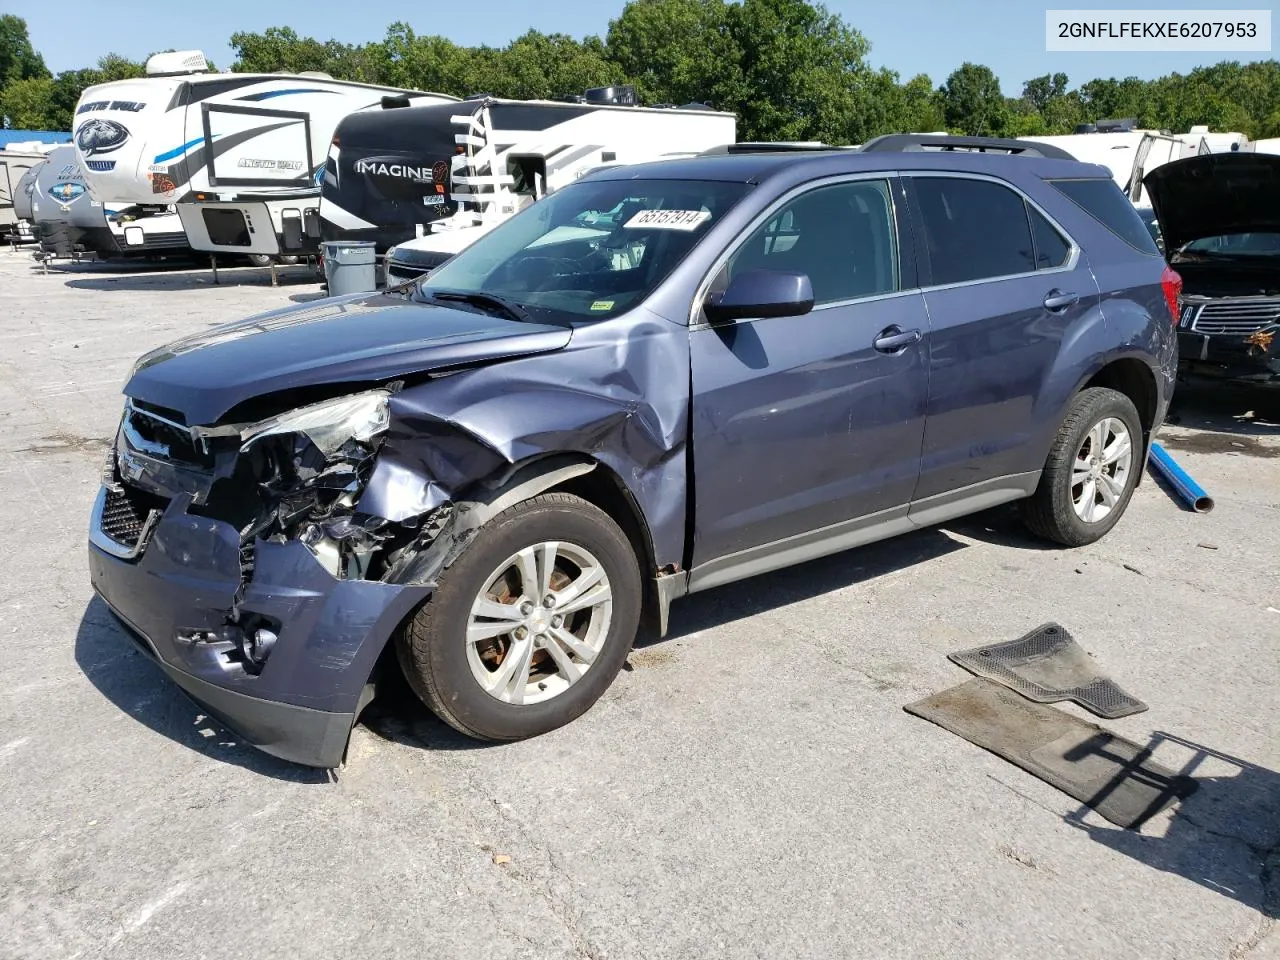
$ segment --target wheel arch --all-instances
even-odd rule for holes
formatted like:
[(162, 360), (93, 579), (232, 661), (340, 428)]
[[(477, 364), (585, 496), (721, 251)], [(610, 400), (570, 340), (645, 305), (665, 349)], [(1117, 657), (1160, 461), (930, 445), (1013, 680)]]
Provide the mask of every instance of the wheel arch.
[[(1145, 464), (1153, 437), (1153, 432), (1159, 404), (1159, 392), (1155, 373), (1144, 360), (1133, 357), (1120, 357), (1107, 363), (1078, 386), (1076, 394), (1085, 389), (1093, 387), (1109, 388), (1126, 396), (1132, 401), (1138, 413), (1143, 433), (1143, 448), (1140, 462)], [(1140, 471), (1138, 483), (1143, 479)]]

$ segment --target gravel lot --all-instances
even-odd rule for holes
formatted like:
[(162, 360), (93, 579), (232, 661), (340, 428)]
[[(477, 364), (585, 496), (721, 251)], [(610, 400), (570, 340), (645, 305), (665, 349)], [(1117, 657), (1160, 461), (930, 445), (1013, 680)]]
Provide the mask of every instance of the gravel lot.
[[(17, 958), (351, 957), (536, 958), (868, 957), (873, 958), (1280, 958), (1280, 744), (1275, 725), (1280, 688), (1280, 430), (1254, 396), (1185, 391), (1161, 439), (1218, 502), (1212, 515), (1189, 514), (1147, 479), (1119, 528), (1098, 546), (1070, 552), (1041, 548), (1006, 509), (684, 600), (673, 607), (673, 635), (638, 649), (606, 698), (576, 724), (529, 743), (481, 748), (455, 735), (412, 701), (393, 697), (355, 730), (347, 766), (333, 777), (276, 761), (240, 744), (206, 719), (127, 642), (88, 588), (84, 539), (102, 455), (119, 415), (120, 389), (137, 354), (205, 326), (319, 294), (306, 269), (295, 268), (273, 289), (264, 270), (225, 270), (217, 287), (207, 271), (137, 271), (77, 264), (42, 274), (23, 253), (0, 255), (0, 541), (9, 560), (0, 570), (6, 652), (0, 670), (0, 957)], [(1015, 636), (1056, 619), (1150, 710), (1105, 726), (1156, 749), (1156, 759), (1210, 778), (1178, 814), (1123, 833), (1021, 770), (901, 710), (904, 704), (965, 679), (946, 652)]]

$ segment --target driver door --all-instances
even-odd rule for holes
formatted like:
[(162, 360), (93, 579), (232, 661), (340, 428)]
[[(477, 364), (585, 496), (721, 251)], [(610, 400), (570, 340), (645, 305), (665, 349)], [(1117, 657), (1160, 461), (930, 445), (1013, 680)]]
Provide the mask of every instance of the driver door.
[[(904, 261), (899, 235), (905, 220), (895, 215), (902, 189), (895, 178), (850, 178), (810, 188), (777, 204), (733, 252), (717, 273), (713, 290), (744, 269), (775, 269), (809, 274), (816, 304), (808, 315), (708, 324), (699, 312), (690, 332), (692, 376), (692, 464), (695, 526), (691, 588), (697, 589), (855, 544), (861, 532), (896, 523), (909, 530), (906, 511), (920, 472), (927, 389), (927, 317), (910, 258)], [(917, 332), (918, 342), (887, 350), (886, 331)]]

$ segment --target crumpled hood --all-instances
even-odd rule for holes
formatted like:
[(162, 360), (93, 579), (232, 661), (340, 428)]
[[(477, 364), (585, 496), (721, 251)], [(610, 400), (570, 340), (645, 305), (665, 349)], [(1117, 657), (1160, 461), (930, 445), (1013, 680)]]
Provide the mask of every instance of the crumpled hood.
[(181, 412), (189, 425), (210, 425), (244, 400), (283, 390), (334, 383), (378, 381), (458, 365), (559, 350), (568, 345), (573, 331), (567, 327), (523, 322), (477, 312), (409, 301), (398, 295), (361, 293), (278, 310), (230, 323), (152, 351), (141, 358), (123, 392), (130, 397)]
[(1167, 256), (1193, 240), (1215, 236), (1255, 232), (1280, 232), (1280, 155), (1237, 152), (1196, 156), (1161, 165), (1144, 177), (1143, 181), (1159, 221)]

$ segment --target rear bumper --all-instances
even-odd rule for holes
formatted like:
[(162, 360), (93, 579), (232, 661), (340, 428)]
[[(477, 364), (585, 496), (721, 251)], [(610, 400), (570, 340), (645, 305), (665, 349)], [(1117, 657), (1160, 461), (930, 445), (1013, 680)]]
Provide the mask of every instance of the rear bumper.
[(1280, 385), (1280, 331), (1273, 327), (1249, 338), (1228, 334), (1206, 334), (1194, 331), (1179, 331), (1179, 368), (1182, 375), (1269, 385)]
[[(311, 766), (330, 767), (340, 764), (350, 730), (366, 700), (365, 689), (380, 654), (400, 622), (431, 594), (430, 587), (333, 578), (299, 542), (255, 544), (252, 576), (242, 581), (239, 532), (224, 522), (188, 513), (185, 495), (172, 500), (144, 537), (137, 557), (102, 531), (105, 487), (95, 505), (90, 526), (89, 565), (93, 588), (176, 684), (248, 743), (280, 758)], [(245, 639), (263, 622), (273, 626), (278, 637), (260, 666), (245, 659)]]

